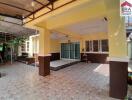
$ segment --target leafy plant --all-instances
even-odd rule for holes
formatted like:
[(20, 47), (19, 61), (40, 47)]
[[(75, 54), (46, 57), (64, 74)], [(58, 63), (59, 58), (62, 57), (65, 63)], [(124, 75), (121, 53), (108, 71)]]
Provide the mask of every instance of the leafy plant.
[(17, 57), (18, 54), (18, 47), (22, 45), (24, 43), (26, 43), (24, 42), (28, 39), (27, 38), (26, 36), (21, 36), (19, 37), (15, 37), (15, 38), (10, 40), (10, 41), (7, 42), (7, 45), (13, 49), (16, 54)]
[(16, 47), (16, 46), (20, 46), (26, 41), (27, 37), (23, 36), (19, 37), (17, 37), (9, 41), (8, 44), (9, 44)]

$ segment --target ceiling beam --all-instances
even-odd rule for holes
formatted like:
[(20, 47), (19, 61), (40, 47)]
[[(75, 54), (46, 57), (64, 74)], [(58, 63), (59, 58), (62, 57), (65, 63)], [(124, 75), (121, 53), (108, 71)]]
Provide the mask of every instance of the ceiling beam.
[(32, 0), (35, 2), (43, 6), (45, 5), (37, 0)]
[(24, 19), (29, 17), (30, 16), (43, 9), (49, 6), (50, 5), (51, 5), (51, 1), (52, 1), (52, 3), (57, 1), (59, 0), (47, 0), (49, 1), (49, 3), (36, 10), (25, 17)]
[(28, 12), (32, 13), (32, 11), (26, 9), (13, 5), (1, 2), (0, 3), (0, 4), (8, 6), (14, 8)]
[[(45, 6), (45, 5), (37, 0), (35, 0), (33, 1), (43, 6)], [(53, 8), (51, 8), (47, 6), (47, 8), (51, 10)]]
[[(76, 1), (78, 0), (72, 0), (66, 3), (61, 5), (58, 7), (54, 8), (54, 3), (59, 0), (54, 0), (54, 2), (52, 3), (49, 2), (46, 7), (46, 4), (45, 7), (41, 8), (43, 9), (48, 6), (51, 5), (53, 7), (48, 9), (50, 9), (50, 11), (48, 11), (40, 15), (35, 17), (35, 18), (23, 23), (24, 24), (26, 24), (33, 21), (34, 20), (35, 20), (51, 12), (63, 7), (67, 5)], [(40, 11), (41, 10), (39, 10), (34, 13), (34, 14)], [(28, 15), (27, 17), (23, 18), (25, 19), (29, 17)], [(30, 16), (33, 15), (32, 13)]]
[(56, 1), (57, 0), (47, 0), (51, 3), (52, 3)]

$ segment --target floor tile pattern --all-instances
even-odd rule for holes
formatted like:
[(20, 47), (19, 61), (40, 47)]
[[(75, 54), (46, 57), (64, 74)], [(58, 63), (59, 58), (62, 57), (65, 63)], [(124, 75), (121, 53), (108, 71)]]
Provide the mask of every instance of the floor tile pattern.
[(0, 80), (0, 100), (116, 100), (114, 99), (109, 97), (108, 93), (109, 89), (109, 66), (106, 64), (93, 64), (79, 63), (75, 65), (68, 67), (58, 71), (51, 71), (51, 75), (49, 76), (43, 77), (38, 75), (38, 69), (37, 67), (29, 66), (24, 64), (18, 63), (13, 63), (15, 64), (11, 65), (0, 66), (0, 72), (2, 72), (3, 76)]
[(77, 61), (79, 60), (55, 60), (57, 61), (52, 61), (50, 62), (50, 66), (55, 67), (61, 66), (67, 64), (72, 63)]

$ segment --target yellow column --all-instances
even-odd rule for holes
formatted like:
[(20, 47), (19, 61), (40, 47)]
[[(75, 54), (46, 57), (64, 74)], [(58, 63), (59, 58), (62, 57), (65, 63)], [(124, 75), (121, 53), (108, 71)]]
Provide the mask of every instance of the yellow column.
[(35, 29), (39, 31), (39, 59), (38, 57), (39, 63), (39, 75), (44, 76), (46, 76), (50, 74), (50, 31), (47, 29), (45, 24), (44, 24), (41, 26), (27, 25), (26, 26), (30, 28)]
[(123, 57), (127, 57), (127, 45), (126, 36), (125, 21), (123, 17), (120, 17), (119, 11), (115, 11), (110, 13), (109, 12), (108, 19), (108, 29), (109, 45), (109, 56), (112, 57), (117, 57), (121, 58)]
[(46, 56), (50, 54), (50, 31), (49, 30), (45, 28), (40, 28), (42, 29), (39, 29), (40, 34), (39, 39), (39, 55), (44, 56)]
[(111, 97), (119, 99), (124, 99), (127, 95), (127, 78), (128, 74), (127, 72), (128, 64), (127, 49), (126, 32), (125, 26), (125, 22), (124, 18), (120, 16), (120, 9), (119, 4), (120, 6), (120, 0), (106, 0), (107, 6), (107, 10), (108, 26), (108, 30), (109, 48), (109, 55), (110, 73), (110, 91), (109, 93)]
[(46, 76), (50, 74), (50, 54), (49, 56), (50, 52), (50, 31), (49, 30), (45, 28), (40, 28), (42, 29), (39, 29), (40, 34), (39, 39), (39, 75), (44, 76)]

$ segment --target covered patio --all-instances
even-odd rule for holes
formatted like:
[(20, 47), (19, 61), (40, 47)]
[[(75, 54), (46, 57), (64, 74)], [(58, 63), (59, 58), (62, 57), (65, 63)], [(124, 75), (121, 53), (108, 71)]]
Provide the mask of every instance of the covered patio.
[(107, 64), (93, 64), (79, 63), (66, 68), (62, 69), (58, 71), (51, 71), (51, 75), (49, 76), (43, 77), (38, 75), (38, 67), (34, 67), (20, 63), (15, 63), (12, 65), (8, 65), (8, 64), (1, 67), (0, 68), (1, 73), (2, 71), (3, 78), (0, 79), (0, 99), (3, 100), (13, 99), (24, 100), (74, 100), (101, 100), (116, 100), (109, 97), (109, 65)]
[[(3, 76), (0, 80), (0, 89), (5, 91), (0, 91), (0, 96), (2, 99), (15, 98), (21, 99), (22, 98), (26, 100), (29, 99), (33, 99), (42, 100), (46, 99), (53, 100), (67, 100), (71, 99), (78, 100), (93, 100), (93, 98), (96, 100), (110, 100), (113, 98), (122, 99), (126, 98), (128, 92), (129, 93), (127, 80), (128, 74), (128, 65), (129, 59), (127, 53), (126, 31), (125, 22), (124, 18), (120, 16), (120, 0), (55, 0), (29, 0), (25, 6), (26, 0), (14, 0), (14, 2), (10, 0), (1, 0), (0, 4), (3, 10), (0, 12), (2, 16), (6, 16), (16, 18), (22, 22), (18, 25), (33, 29), (40, 34), (36, 37), (32, 37), (30, 44), (37, 44), (37, 46), (32, 45), (28, 46), (31, 57), (36, 56), (35, 62), (39, 63), (39, 67), (33, 67), (19, 63), (14, 63), (11, 65), (6, 64), (1, 67), (0, 68)], [(51, 61), (56, 60), (61, 60), (63, 59), (77, 59), (83, 62), (81, 62), (60, 70), (56, 72), (50, 70), (50, 65)], [(33, 53), (31, 49), (35, 48), (36, 54)], [(0, 19), (2, 21), (6, 21), (6, 19)], [(9, 10), (12, 12), (7, 12)], [(5, 10), (6, 7), (8, 10)], [(55, 63), (52, 65), (55, 66)], [(37, 42), (33, 42), (33, 40)]]

